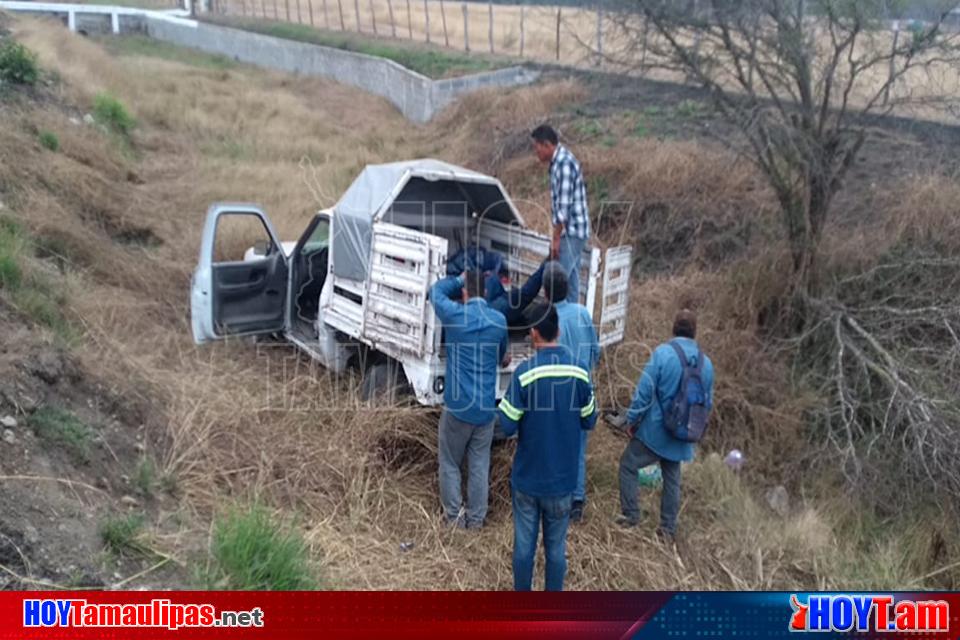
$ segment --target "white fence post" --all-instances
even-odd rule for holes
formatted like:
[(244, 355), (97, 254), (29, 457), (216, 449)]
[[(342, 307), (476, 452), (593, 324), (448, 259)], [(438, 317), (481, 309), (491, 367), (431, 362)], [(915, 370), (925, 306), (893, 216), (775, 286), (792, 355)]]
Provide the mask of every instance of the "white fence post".
[(525, 5), (521, 3), (520, 8), (520, 32), (519, 55), (522, 58), (524, 54), (525, 36)]
[(426, 41), (428, 44), (431, 42), (430, 27), (430, 15), (428, 3), (428, 0), (423, 0), (425, 17), (425, 25)]
[(494, 12), (492, 0), (488, 4), (488, 36), (490, 53), (493, 54), (494, 52)]
[(598, 0), (597, 5), (597, 66), (601, 66), (603, 58), (603, 13), (602, 0)]
[(896, 75), (896, 54), (900, 32), (900, 20), (893, 20), (893, 34), (891, 54), (889, 64), (889, 73), (887, 82), (884, 88), (883, 102), (883, 106), (887, 106), (889, 102), (891, 89)]

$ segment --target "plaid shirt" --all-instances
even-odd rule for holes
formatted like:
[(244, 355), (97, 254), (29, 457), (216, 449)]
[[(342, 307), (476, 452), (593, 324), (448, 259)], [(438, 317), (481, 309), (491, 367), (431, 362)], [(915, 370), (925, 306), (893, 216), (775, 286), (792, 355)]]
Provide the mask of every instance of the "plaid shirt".
[(554, 225), (562, 223), (564, 227), (564, 235), (574, 238), (587, 239), (590, 235), (590, 225), (587, 202), (586, 190), (583, 180), (579, 163), (566, 147), (558, 144), (550, 168), (550, 174), (552, 209), (552, 220)]

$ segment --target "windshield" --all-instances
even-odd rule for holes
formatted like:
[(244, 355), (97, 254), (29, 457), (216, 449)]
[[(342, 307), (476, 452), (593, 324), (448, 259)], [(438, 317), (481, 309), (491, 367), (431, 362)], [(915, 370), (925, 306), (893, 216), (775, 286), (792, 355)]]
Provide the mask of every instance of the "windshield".
[(316, 225), (303, 247), (302, 254), (310, 254), (329, 246), (329, 239), (330, 221), (328, 217), (324, 216), (318, 218)]

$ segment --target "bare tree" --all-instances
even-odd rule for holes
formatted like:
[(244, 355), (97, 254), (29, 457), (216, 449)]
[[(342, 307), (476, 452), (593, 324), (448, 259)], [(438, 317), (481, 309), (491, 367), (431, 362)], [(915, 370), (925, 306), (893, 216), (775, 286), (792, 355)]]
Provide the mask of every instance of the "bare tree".
[(794, 273), (794, 337), (787, 342), (793, 357), (804, 363), (804, 380), (824, 401), (811, 432), (853, 483), (874, 487), (895, 485), (883, 494), (895, 497), (908, 483), (960, 497), (960, 376), (960, 260), (956, 242), (945, 248), (900, 246), (863, 273), (841, 274), (828, 290), (818, 278), (818, 249), (834, 201), (869, 135), (871, 116), (888, 114), (957, 117), (956, 100), (960, 93), (960, 35), (949, 23), (958, 0), (867, 0), (623, 0), (618, 12), (607, 15), (619, 32), (608, 37), (605, 55), (611, 63), (646, 71), (660, 69), (705, 88), (722, 117), (734, 125), (727, 141), (758, 166), (778, 199)]
[(944, 25), (957, 1), (926, 0), (926, 20), (912, 22), (908, 37), (893, 38), (887, 20), (903, 9), (887, 0), (625, 0), (611, 19), (620, 33), (609, 39), (621, 43), (618, 50), (608, 47), (606, 57), (616, 64), (637, 67), (642, 59), (645, 68), (667, 69), (707, 89), (720, 113), (742, 134), (731, 141), (759, 167), (777, 196), (792, 256), (798, 299), (805, 300), (818, 289), (817, 250), (833, 201), (867, 137), (866, 116), (886, 112), (913, 104), (930, 108), (948, 106), (949, 93), (939, 84), (939, 74), (958, 74), (958, 36)]

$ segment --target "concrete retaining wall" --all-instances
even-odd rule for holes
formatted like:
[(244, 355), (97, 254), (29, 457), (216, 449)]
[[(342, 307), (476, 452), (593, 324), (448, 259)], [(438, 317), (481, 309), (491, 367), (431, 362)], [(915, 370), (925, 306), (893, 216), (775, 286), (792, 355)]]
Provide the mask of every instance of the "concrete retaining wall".
[(539, 72), (525, 67), (516, 66), (488, 72), (454, 78), (432, 81), (431, 92), (431, 109), (434, 114), (464, 95), (483, 88), (498, 87), (504, 88), (523, 85), (531, 83), (539, 77)]
[(505, 87), (530, 83), (538, 77), (538, 72), (520, 67), (515, 67), (458, 78), (434, 81), (391, 60), (312, 44), (298, 42), (235, 29), (191, 21), (147, 16), (147, 31), (151, 37), (175, 44), (225, 56), (240, 61), (287, 72), (327, 77), (385, 98), (397, 107), (410, 121), (426, 123), (441, 109), (462, 95), (486, 87)]
[(514, 86), (531, 83), (539, 76), (539, 72), (522, 67), (512, 67), (484, 73), (435, 81), (388, 59), (198, 22), (185, 17), (187, 10), (154, 11), (116, 6), (37, 2), (18, 0), (0, 0), (0, 8), (12, 11), (61, 16), (71, 30), (90, 34), (144, 32), (154, 38), (178, 45), (225, 56), (243, 62), (287, 72), (326, 77), (386, 98), (411, 120), (420, 123), (426, 123), (440, 110), (461, 96), (481, 88)]
[(409, 70), (390, 60), (223, 27), (199, 23), (188, 24), (159, 19), (149, 18), (147, 24), (148, 34), (157, 39), (211, 53), (221, 54), (239, 61), (288, 72), (327, 77), (343, 83), (352, 85), (385, 98), (398, 107), (405, 116), (417, 122), (425, 122), (432, 117), (431, 98), (431, 80)]

